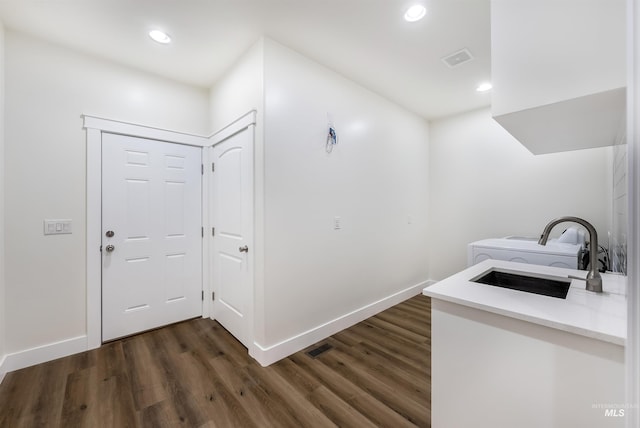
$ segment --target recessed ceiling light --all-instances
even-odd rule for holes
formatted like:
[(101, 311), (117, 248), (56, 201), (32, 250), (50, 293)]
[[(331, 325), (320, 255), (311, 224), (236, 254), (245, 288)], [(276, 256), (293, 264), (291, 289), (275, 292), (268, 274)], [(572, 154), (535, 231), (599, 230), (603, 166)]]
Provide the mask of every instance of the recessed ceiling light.
[(476, 91), (481, 92), (486, 92), (492, 89), (492, 84), (487, 82), (479, 85), (476, 89)]
[(169, 35), (161, 31), (157, 30), (153, 30), (149, 32), (149, 36), (155, 41), (162, 44), (167, 44), (171, 42), (171, 39)]
[(408, 9), (404, 15), (404, 19), (409, 22), (414, 22), (419, 20), (423, 18), (426, 14), (426, 8), (423, 6), (418, 4), (412, 6)]

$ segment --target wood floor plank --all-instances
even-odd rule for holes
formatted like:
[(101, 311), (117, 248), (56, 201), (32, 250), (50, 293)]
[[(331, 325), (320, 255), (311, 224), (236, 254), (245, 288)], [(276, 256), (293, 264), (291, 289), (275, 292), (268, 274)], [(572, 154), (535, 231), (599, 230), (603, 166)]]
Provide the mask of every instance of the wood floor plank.
[(31, 406), (26, 415), (21, 418), (25, 426), (40, 427), (46, 427), (50, 425), (52, 421), (58, 421), (61, 415), (64, 390), (67, 376), (72, 372), (73, 361), (78, 362), (81, 368), (87, 367), (85, 358), (70, 358), (68, 359), (60, 359), (48, 362), (40, 366), (39, 374), (36, 379), (36, 383), (29, 385), (32, 389), (29, 391), (32, 395)]
[(166, 340), (163, 330), (157, 330), (148, 335), (149, 342), (156, 361), (163, 374), (164, 382), (169, 397), (166, 401), (168, 405), (163, 406), (165, 417), (173, 424), (183, 423), (189, 426), (199, 426), (209, 419), (202, 407), (204, 402), (203, 395), (194, 394), (193, 385), (195, 378), (186, 376), (186, 371), (188, 367), (182, 364), (181, 353), (170, 352), (166, 346)]
[(420, 345), (406, 341), (401, 338), (396, 337), (391, 333), (370, 324), (365, 321), (351, 328), (354, 331), (366, 338), (366, 340), (384, 350), (395, 355), (404, 361), (419, 367), (424, 365), (425, 354), (430, 357), (430, 352), (427, 345)]
[[(379, 336), (378, 340), (390, 340), (397, 344), (411, 348), (424, 348), (430, 341), (428, 335), (417, 333), (423, 337), (422, 342), (416, 342), (412, 340), (408, 340), (405, 336), (407, 334), (399, 334), (395, 331), (381, 326), (379, 322), (378, 325), (374, 324), (375, 320), (373, 319), (368, 319), (359, 324), (366, 327), (371, 328), (375, 331), (375, 334)], [(395, 322), (391, 321), (390, 323), (397, 326)]]
[(87, 354), (91, 356), (92, 363), (97, 369), (96, 375), (106, 380), (107, 378), (124, 375), (127, 372), (122, 340), (116, 342), (108, 343), (97, 349), (88, 352)]
[(352, 364), (361, 366), (368, 373), (385, 383), (393, 384), (395, 389), (398, 393), (405, 394), (419, 400), (430, 401), (430, 392), (425, 378), (415, 376), (389, 364), (387, 360), (381, 356), (370, 353), (366, 350), (362, 351), (355, 347), (344, 346), (330, 337), (329, 343), (333, 343), (340, 352), (347, 355)]
[(411, 422), (419, 426), (427, 423), (429, 415), (426, 403), (418, 403), (415, 397), (400, 393), (396, 390), (397, 384), (386, 383), (358, 364), (354, 364), (353, 359), (338, 350), (327, 353), (321, 357), (323, 363), (324, 363), (353, 383), (359, 385), (364, 390), (378, 400), (384, 400), (387, 406), (391, 408)]
[(421, 325), (424, 320), (424, 316), (427, 311), (430, 311), (430, 308), (421, 308), (407, 304), (407, 305), (398, 306), (392, 307), (387, 310), (380, 313), (381, 314), (398, 314), (405, 318), (419, 321)]
[[(245, 366), (256, 362), (248, 355), (246, 348), (240, 342), (236, 340), (217, 322), (204, 319), (196, 320), (196, 324), (199, 328), (198, 332), (202, 340), (213, 342), (217, 346), (217, 355), (228, 355), (230, 360), (238, 367)], [(230, 338), (230, 340), (215, 340), (222, 337)]]
[(429, 338), (425, 335), (416, 333), (403, 327), (391, 322), (387, 321), (380, 317), (372, 317), (367, 320), (368, 324), (369, 323), (389, 331), (407, 340), (417, 343), (423, 343)]
[(426, 296), (419, 295), (405, 301), (400, 308), (410, 311), (414, 313), (419, 316), (423, 316), (430, 312), (431, 306), (430, 302)]
[(349, 329), (337, 333), (332, 337), (346, 344), (351, 345), (355, 345), (362, 342), (363, 338), (356, 334)]
[[(204, 419), (211, 420), (222, 426), (243, 426), (250, 427), (257, 426), (251, 417), (250, 413), (244, 409), (238, 398), (230, 388), (226, 387), (220, 374), (209, 363), (208, 355), (196, 350), (178, 354), (172, 367), (175, 379), (180, 381), (185, 395), (189, 396), (192, 401), (191, 413), (199, 409)], [(200, 425), (206, 421), (198, 421)]]
[(247, 369), (252, 377), (263, 390), (281, 407), (286, 408), (288, 413), (295, 419), (295, 423), (292, 427), (308, 426), (312, 420), (314, 427), (325, 427), (329, 428), (337, 426), (312, 404), (308, 401), (306, 397), (299, 393), (284, 379), (272, 368), (268, 367), (264, 368), (259, 368), (251, 364)]
[(362, 388), (345, 378), (317, 359), (314, 359), (304, 354), (297, 353), (288, 358), (302, 370), (312, 374), (321, 384), (329, 389), (346, 402), (358, 396), (366, 393)]
[(0, 386), (0, 427), (20, 428), (25, 427), (197, 427), (205, 428), (370, 427), (430, 427), (430, 298), (416, 296), (319, 343), (331, 345), (330, 349), (313, 358), (303, 350), (268, 367), (262, 367), (248, 355), (247, 349), (214, 320), (195, 319), (114, 341), (90, 351), (9, 373)]
[[(112, 427), (135, 427), (141, 425), (140, 414), (135, 410), (133, 397), (129, 386), (130, 384), (128, 376), (124, 374), (119, 374), (106, 378), (101, 378), (100, 387), (98, 391), (97, 397), (99, 409), (99, 417), (100, 425)], [(99, 403), (109, 403), (108, 407)]]
[(425, 365), (418, 365), (406, 362), (396, 355), (367, 342), (362, 342), (362, 343), (354, 347), (354, 349), (379, 359), (392, 367), (401, 369), (410, 376), (414, 376), (421, 379), (427, 377), (430, 381), (431, 372), (430, 367), (430, 356), (425, 355), (425, 361), (429, 360)]
[(337, 426), (342, 427), (346, 426), (367, 428), (368, 427), (374, 427), (378, 426), (371, 421), (346, 402), (345, 402), (324, 386), (320, 386), (313, 391), (309, 396), (309, 401)]
[[(397, 311), (401, 311), (411, 317), (420, 320), (420, 322), (424, 322), (425, 314), (430, 311), (430, 307), (422, 307), (415, 305), (408, 304), (398, 308), (389, 308), (392, 309), (396, 309)], [(396, 311), (392, 311), (392, 313), (394, 312)]]
[(276, 371), (280, 376), (284, 378), (295, 388), (302, 394), (305, 395), (313, 393), (316, 389), (322, 385), (320, 381), (305, 370), (301, 369), (301, 367), (289, 359), (284, 359), (272, 365), (274, 371)]
[(152, 355), (149, 345), (149, 333), (125, 339), (123, 343), (123, 349), (127, 367), (127, 371), (131, 384), (135, 407), (138, 411), (169, 398), (168, 391), (166, 387), (166, 380), (156, 358)]
[(297, 388), (300, 393), (308, 397), (309, 401), (334, 423), (339, 426), (359, 426), (366, 427), (375, 425), (357, 410), (351, 406), (325, 386), (314, 376), (299, 365), (289, 359), (285, 359), (273, 365), (274, 370), (295, 387)]
[(430, 325), (431, 301), (425, 302), (421, 299), (426, 296), (422, 296), (419, 298), (414, 298), (407, 301), (403, 303), (402, 309), (410, 311), (414, 315), (422, 319), (426, 318)]
[(100, 422), (100, 405), (97, 398), (99, 385), (97, 377), (96, 368), (94, 367), (89, 369), (83, 369), (69, 374), (67, 378), (61, 417), (69, 426), (98, 426)]
[(402, 306), (408, 306), (413, 307), (431, 309), (431, 301), (429, 297), (420, 294), (413, 297), (402, 302)]
[[(37, 404), (40, 399), (39, 389), (43, 386), (42, 378), (45, 373), (43, 366), (39, 365), (7, 374), (0, 388), (0, 404), (2, 408), (0, 415), (0, 426), (15, 427), (45, 427), (47, 420), (59, 420), (59, 406), (51, 405), (47, 407)], [(62, 397), (58, 396), (54, 398), (61, 403)], [(64, 388), (64, 384), (55, 386)]]
[[(272, 406), (273, 403), (271, 397), (259, 388), (257, 384), (249, 375), (245, 367), (237, 368), (232, 364), (226, 356), (219, 356), (209, 360), (209, 363), (216, 374), (229, 391), (237, 398), (238, 402), (251, 418), (255, 426), (266, 427), (278, 427), (273, 421), (278, 420), (287, 419), (288, 414), (279, 410), (277, 407)], [(296, 423), (292, 418), (289, 423)]]
[(404, 311), (396, 310), (398, 311), (392, 311), (393, 307), (387, 311), (378, 314), (374, 317), (388, 322), (394, 325), (398, 326), (422, 336), (428, 336), (431, 327), (418, 318), (411, 315)]

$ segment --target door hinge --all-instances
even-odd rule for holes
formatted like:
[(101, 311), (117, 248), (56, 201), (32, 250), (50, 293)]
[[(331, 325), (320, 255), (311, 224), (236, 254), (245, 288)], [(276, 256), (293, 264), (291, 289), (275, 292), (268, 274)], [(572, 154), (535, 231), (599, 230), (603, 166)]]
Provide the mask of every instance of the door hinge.
[(211, 293), (212, 301), (216, 300), (215, 299), (215, 292), (213, 292)]
[(215, 172), (215, 163), (212, 162), (211, 166), (212, 170), (212, 172)]
[(201, 236), (204, 237), (204, 227), (201, 227)]
[(213, 226), (211, 229), (212, 236), (215, 236), (215, 229)]
[(204, 166), (205, 165), (201, 164), (201, 175), (205, 174), (204, 173)]
[(204, 290), (202, 290), (201, 294), (201, 298), (203, 302), (204, 300)]

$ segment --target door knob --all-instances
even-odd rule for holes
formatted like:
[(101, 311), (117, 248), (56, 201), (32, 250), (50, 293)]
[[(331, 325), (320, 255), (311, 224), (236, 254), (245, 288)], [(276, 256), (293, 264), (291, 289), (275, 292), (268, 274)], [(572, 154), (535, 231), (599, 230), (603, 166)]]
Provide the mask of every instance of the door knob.
[(249, 249), (248, 251), (248, 246), (246, 245), (242, 247), (239, 247), (239, 251), (242, 252), (248, 253)]
[(110, 230), (105, 233), (106, 237), (109, 237), (110, 238), (114, 236), (114, 231)]
[(110, 244), (105, 247), (106, 252), (113, 252), (115, 248), (114, 245), (113, 245)]

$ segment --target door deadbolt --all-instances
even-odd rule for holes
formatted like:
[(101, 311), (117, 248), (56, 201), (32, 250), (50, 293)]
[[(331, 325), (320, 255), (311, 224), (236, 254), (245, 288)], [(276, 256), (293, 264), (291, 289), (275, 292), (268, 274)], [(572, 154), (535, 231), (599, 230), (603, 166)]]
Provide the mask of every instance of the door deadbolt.
[(248, 251), (248, 246), (244, 245), (246, 246), (240, 247), (239, 246), (239, 251), (242, 252), (248, 253), (249, 249)]
[(110, 252), (109, 253), (114, 251), (115, 250), (115, 246), (110, 244), (105, 247), (106, 252)]
[(105, 233), (106, 237), (109, 237), (110, 238), (114, 236), (114, 231), (110, 230)]

